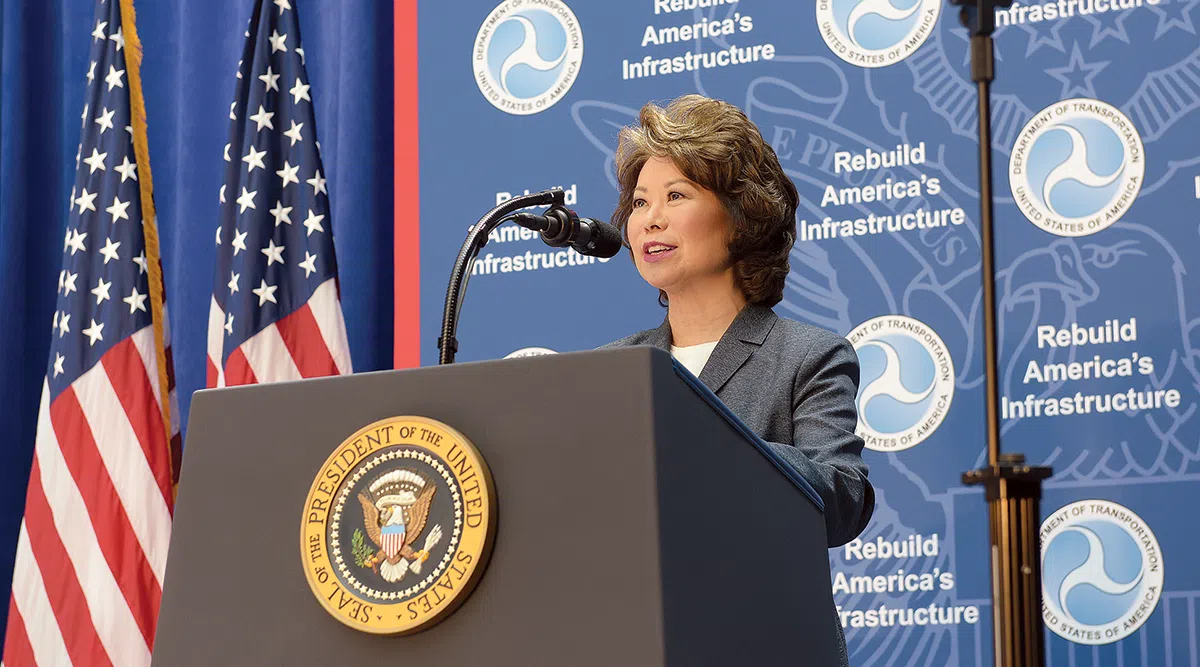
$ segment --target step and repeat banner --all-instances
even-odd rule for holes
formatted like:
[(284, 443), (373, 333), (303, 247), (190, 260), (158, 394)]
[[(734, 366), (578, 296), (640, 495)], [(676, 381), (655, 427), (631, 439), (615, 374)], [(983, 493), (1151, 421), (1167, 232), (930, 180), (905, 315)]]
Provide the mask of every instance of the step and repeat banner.
[[(854, 665), (991, 665), (987, 508), (979, 490), (962, 487), (960, 473), (985, 463), (975, 86), (969, 79), (968, 38), (944, 0), (504, 0), (460, 0), (451, 12), (438, 3), (419, 4), (420, 227), (420, 327), (422, 364), (434, 364), (446, 278), (469, 226), (497, 203), (517, 194), (560, 185), (579, 214), (608, 220), (617, 202), (613, 158), (619, 128), (635, 122), (640, 105), (692, 92), (723, 99), (742, 107), (774, 148), (802, 194), (791, 274), (778, 314), (832, 330), (850, 339), (861, 357), (860, 428), (878, 501), (873, 520), (860, 539), (830, 552), (832, 587)], [(1200, 545), (1195, 508), (1200, 498), (1200, 68), (1198, 0), (1059, 0), (1014, 6), (997, 14), (997, 80), (993, 97), (1003, 445), (1055, 470), (1043, 498), (1044, 615), (1051, 665), (1196, 665), (1200, 569), (1191, 562)], [(544, 246), (534, 234), (507, 225), (494, 233), (474, 267), (459, 329), (460, 362), (587, 349), (660, 323), (665, 314), (625, 253), (607, 262)]]

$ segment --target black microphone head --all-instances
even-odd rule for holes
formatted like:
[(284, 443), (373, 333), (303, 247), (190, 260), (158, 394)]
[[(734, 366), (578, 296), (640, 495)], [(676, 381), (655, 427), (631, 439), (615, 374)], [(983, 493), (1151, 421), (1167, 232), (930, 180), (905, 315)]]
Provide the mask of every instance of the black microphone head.
[(618, 254), (623, 246), (621, 234), (617, 228), (613, 225), (593, 219), (581, 218), (580, 222), (590, 228), (590, 234), (585, 244), (576, 244), (572, 246), (580, 254), (602, 258), (610, 258)]

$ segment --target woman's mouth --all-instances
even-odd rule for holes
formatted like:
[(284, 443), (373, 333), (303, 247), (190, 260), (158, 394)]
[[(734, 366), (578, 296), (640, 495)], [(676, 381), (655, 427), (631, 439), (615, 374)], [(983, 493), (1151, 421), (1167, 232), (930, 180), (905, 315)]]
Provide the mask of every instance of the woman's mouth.
[(676, 249), (676, 246), (655, 242), (643, 244), (643, 261), (651, 263), (662, 261), (671, 256)]

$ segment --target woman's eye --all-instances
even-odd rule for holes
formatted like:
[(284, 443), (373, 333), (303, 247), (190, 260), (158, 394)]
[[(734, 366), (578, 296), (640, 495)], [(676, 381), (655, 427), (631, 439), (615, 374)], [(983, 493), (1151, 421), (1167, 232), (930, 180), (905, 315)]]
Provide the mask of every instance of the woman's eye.
[(682, 198), (682, 194), (678, 192), (670, 192), (668, 198), (669, 196), (669, 200), (674, 200), (678, 198)]
[(645, 201), (642, 199), (638, 199), (633, 202), (633, 206), (634, 208), (638, 208), (644, 205)]

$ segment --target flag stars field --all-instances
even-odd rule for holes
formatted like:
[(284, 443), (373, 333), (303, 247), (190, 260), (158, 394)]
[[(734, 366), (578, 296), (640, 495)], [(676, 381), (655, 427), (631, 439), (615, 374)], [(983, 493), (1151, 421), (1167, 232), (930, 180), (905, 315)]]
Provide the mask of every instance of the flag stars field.
[(282, 223), (291, 224), (290, 213), (293, 207), (284, 207), (281, 201), (277, 201), (276, 207), (269, 212), (275, 217), (275, 226), (277, 227)]
[(128, 179), (137, 180), (136, 170), (137, 164), (130, 162), (128, 155), (124, 156), (122, 164), (114, 168), (116, 172), (121, 174), (121, 182), (123, 183)]
[(282, 134), (292, 140), (291, 141), (291, 145), (293, 146), (298, 142), (303, 140), (301, 132), (304, 124), (302, 123), (298, 123), (294, 120), (292, 120), (290, 129)]
[(94, 121), (100, 128), (100, 134), (103, 135), (106, 130), (114, 128), (112, 120), (116, 110), (109, 111), (107, 107), (103, 107), (100, 115), (95, 118)]
[(262, 158), (267, 154), (267, 151), (257, 151), (255, 147), (252, 144), (249, 148), (249, 152), (243, 158), (243, 162), (246, 162), (248, 166), (248, 172), (253, 172), (255, 168), (265, 168), (265, 166)]
[(107, 238), (104, 247), (99, 250), (100, 254), (104, 257), (104, 264), (108, 264), (109, 261), (119, 259), (118, 252), (119, 247), (122, 243), (118, 242), (113, 242), (111, 238)]
[(243, 185), (241, 194), (237, 200), (237, 204), (240, 208), (239, 213), (244, 213), (248, 209), (257, 209), (254, 199), (257, 194), (257, 191), (248, 191)]
[(125, 70), (118, 70), (113, 66), (110, 65), (109, 72), (105, 79), (110, 92), (115, 87), (125, 87), (122, 78), (125, 74)]
[(93, 148), (92, 155), (88, 158), (84, 159), (83, 162), (89, 166), (89, 173), (93, 173), (97, 170), (107, 170), (104, 161), (107, 156), (107, 153), (100, 153), (97, 148)]
[(112, 285), (111, 281), (105, 282), (102, 278), (98, 278), (97, 286), (90, 291), (96, 298), (96, 304), (99, 305), (104, 301), (110, 299), (109, 291)]
[(267, 247), (264, 248), (260, 251), (267, 257), (267, 267), (271, 266), (275, 262), (283, 263), (282, 254), (286, 246), (275, 246), (274, 239), (270, 239)]
[(149, 295), (139, 293), (136, 287), (134, 285), (129, 296), (121, 300), (130, 306), (129, 314), (133, 314), (137, 311), (147, 312), (145, 306), (145, 302)]
[(272, 119), (275, 114), (272, 112), (267, 112), (263, 105), (259, 105), (258, 112), (254, 115), (248, 117), (257, 124), (257, 131), (261, 132), (264, 128), (274, 129)]
[(294, 183), (299, 184), (299, 180), (297, 174), (299, 170), (299, 165), (292, 167), (286, 159), (282, 168), (275, 172), (281, 179), (282, 181), (281, 189), (286, 189), (289, 183)]
[(75, 201), (75, 202), (80, 208), (79, 214), (89, 210), (93, 212), (97, 210), (94, 204), (94, 200), (98, 195), (98, 193), (89, 193), (85, 186)]
[(236, 256), (238, 252), (246, 250), (245, 240), (249, 232), (241, 231), (243, 232), (236, 232), (233, 240), (231, 246), (233, 249), (233, 254)]
[(273, 90), (278, 92), (280, 90), (278, 84), (279, 74), (273, 74), (270, 66), (266, 72), (266, 73), (258, 78), (265, 83), (265, 89), (264, 93), (269, 92)]
[(132, 201), (123, 202), (115, 195), (113, 203), (104, 210), (110, 215), (114, 224), (121, 219), (129, 220), (128, 209)]
[(304, 222), (303, 225), (307, 230), (306, 236), (310, 236), (315, 231), (325, 231), (321, 223), (325, 216), (322, 214), (315, 214), (313, 210), (309, 208), (308, 212), (308, 216)]
[(294, 103), (298, 104), (301, 99), (311, 102), (311, 98), (309, 94), (310, 85), (303, 84), (300, 78), (297, 76), (294, 86), (288, 91), (293, 95)]
[(315, 264), (317, 257), (306, 250), (305, 253), (305, 260), (299, 263), (299, 267), (305, 270), (305, 278), (308, 278), (312, 273), (316, 271)]
[(270, 40), (272, 53), (278, 51), (282, 51), (286, 52), (287, 50), (286, 42), (287, 38), (286, 34), (281, 35), (276, 32), (278, 31), (273, 31)]
[(305, 180), (306, 182), (314, 188), (314, 195), (323, 193), (328, 195), (326, 188), (326, 180), (322, 176), (318, 168), (313, 178)]

